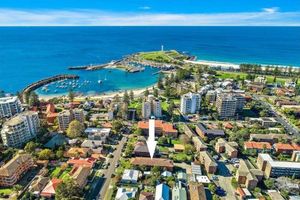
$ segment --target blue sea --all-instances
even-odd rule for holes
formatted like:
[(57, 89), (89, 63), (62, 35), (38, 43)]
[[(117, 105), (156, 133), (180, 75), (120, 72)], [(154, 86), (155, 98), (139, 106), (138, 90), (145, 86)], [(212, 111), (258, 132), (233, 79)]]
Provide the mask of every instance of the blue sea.
[[(97, 94), (119, 90), (141, 88), (154, 84), (157, 80), (157, 75), (153, 75), (155, 69), (147, 68), (144, 72), (131, 74), (118, 70), (109, 71), (105, 69), (97, 71), (70, 71), (66, 69), (70, 66), (87, 65), (93, 63), (104, 63), (119, 59), (126, 55), (141, 51), (150, 51), (159, 50), (163, 44), (166, 50), (174, 49), (194, 55), (200, 60), (205, 60), (238, 63), (255, 63), (279, 65), (300, 66), (300, 27), (0, 27), (0, 89), (13, 93), (22, 90), (26, 85), (46, 77), (64, 73), (80, 75), (80, 83), (90, 79), (90, 84), (82, 86), (78, 91), (85, 94)], [(96, 83), (98, 79), (104, 80), (101, 85)], [(67, 91), (59, 90), (61, 94)], [(53, 93), (53, 89), (47, 93)]]

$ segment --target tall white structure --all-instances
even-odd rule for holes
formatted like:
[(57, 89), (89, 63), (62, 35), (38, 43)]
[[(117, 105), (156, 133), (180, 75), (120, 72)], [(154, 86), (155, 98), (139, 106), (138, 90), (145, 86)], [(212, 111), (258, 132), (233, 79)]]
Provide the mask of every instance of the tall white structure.
[(60, 130), (65, 131), (66, 131), (70, 123), (74, 120), (76, 120), (82, 123), (84, 123), (84, 115), (83, 110), (79, 109), (73, 109), (71, 110), (64, 110), (63, 112), (59, 113), (58, 119), (59, 125)]
[(199, 111), (200, 109), (201, 99), (201, 95), (196, 93), (190, 93), (192, 92), (185, 94), (181, 96), (181, 102), (180, 107), (181, 113), (186, 114), (193, 114)]
[(21, 112), (22, 110), (21, 102), (17, 96), (13, 96), (11, 97), (4, 97), (0, 98), (0, 118), (9, 117), (10, 117), (16, 114)]
[(216, 103), (216, 107), (220, 118), (230, 118), (235, 116), (238, 109), (242, 109), (244, 107), (240, 104), (241, 102), (242, 101), (234, 96), (234, 95), (224, 93), (226, 94), (222, 94), (218, 95)]
[(149, 95), (147, 100), (143, 102), (142, 109), (142, 117), (145, 119), (147, 119), (151, 117), (152, 116), (156, 116), (154, 117), (158, 118), (162, 117), (161, 100), (160, 100), (156, 98), (152, 95)]
[(35, 137), (39, 130), (40, 126), (40, 121), (37, 112), (30, 111), (26, 111), (26, 112), (21, 113), (7, 121), (3, 124), (3, 127), (1, 131), (1, 135), (3, 143), (5, 146), (14, 147), (20, 147), (24, 144), (30, 140)]

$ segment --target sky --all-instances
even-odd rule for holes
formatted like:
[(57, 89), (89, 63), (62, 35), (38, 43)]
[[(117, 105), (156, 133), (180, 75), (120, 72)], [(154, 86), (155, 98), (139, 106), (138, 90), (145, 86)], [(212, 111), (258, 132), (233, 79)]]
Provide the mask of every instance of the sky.
[(0, 26), (300, 26), (300, 0), (0, 0)]

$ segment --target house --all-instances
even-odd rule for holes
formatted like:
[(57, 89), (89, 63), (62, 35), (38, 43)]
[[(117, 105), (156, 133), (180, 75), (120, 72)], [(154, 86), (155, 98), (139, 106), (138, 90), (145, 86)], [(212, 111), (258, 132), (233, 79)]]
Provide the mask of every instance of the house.
[(155, 200), (170, 200), (170, 188), (165, 184), (160, 184), (156, 186), (155, 195)]
[(86, 141), (85, 139), (81, 145), (82, 148), (88, 148), (92, 150), (94, 152), (92, 153), (97, 153), (101, 154), (103, 150), (103, 142), (99, 140), (94, 140), (86, 139)]
[(183, 152), (185, 150), (185, 146), (181, 144), (174, 144), (174, 148), (175, 152)]
[(266, 152), (270, 152), (272, 149), (272, 147), (270, 143), (266, 142), (260, 142), (250, 141), (246, 141), (248, 142), (244, 142), (244, 148), (245, 150), (249, 150), (251, 151), (253, 150), (257, 152), (255, 153), (259, 153), (264, 151)]
[(138, 189), (136, 188), (127, 188), (122, 187), (118, 188), (116, 195), (115, 200), (123, 200), (134, 199), (138, 191)]
[(194, 182), (190, 182), (188, 186), (189, 190), (189, 196), (190, 200), (204, 200), (208, 199), (206, 197), (204, 186), (203, 184)]
[(79, 167), (79, 166), (83, 166), (92, 168), (94, 165), (96, 161), (96, 159), (92, 158), (85, 158), (87, 159), (78, 158), (80, 159), (76, 158), (71, 158), (73, 159), (69, 159), (67, 162), (68, 164)]
[(187, 200), (187, 193), (185, 188), (181, 186), (181, 183), (177, 184), (172, 190), (172, 200)]
[(197, 152), (204, 151), (208, 150), (207, 149), (207, 146), (202, 140), (199, 136), (195, 136), (191, 138), (193, 139), (192, 140), (196, 148)]
[(154, 194), (151, 192), (147, 192), (143, 191), (140, 193), (139, 200), (154, 200)]
[(62, 181), (63, 180), (54, 178), (52, 179), (51, 179), (42, 191), (41, 194), (42, 197), (47, 198), (53, 198), (55, 196), (55, 192), (58, 186), (58, 185), (62, 183)]
[(196, 165), (193, 161), (191, 164), (191, 170), (192, 174), (196, 176), (201, 175), (202, 175), (202, 173), (201, 166), (197, 164)]
[(140, 173), (138, 170), (133, 170), (125, 169), (122, 177), (121, 182), (126, 183), (134, 183), (134, 184), (138, 182), (138, 180)]
[(237, 188), (235, 193), (242, 199), (250, 199), (248, 198), (252, 196), (252, 195), (248, 189), (247, 188), (243, 188), (239, 187)]
[(238, 183), (243, 185), (249, 189), (253, 189), (257, 186), (258, 182), (262, 180), (263, 176), (263, 172), (261, 170), (253, 168), (247, 161), (241, 159), (240, 162), (239, 167), (236, 173), (236, 179)]
[(165, 168), (168, 170), (172, 171), (174, 167), (174, 165), (172, 161), (168, 159), (158, 158), (151, 158), (153, 159), (146, 157), (136, 157), (131, 159), (131, 164), (133, 165), (142, 166), (146, 166), (150, 167), (157, 166)]
[(259, 123), (262, 127), (267, 128), (276, 126), (278, 122), (277, 121), (275, 118), (269, 117), (262, 117), (260, 118), (249, 118), (249, 122), (252, 124), (255, 123)]
[(137, 157), (150, 157), (149, 151), (146, 143), (144, 142), (137, 142), (134, 148), (133, 154)]
[(43, 190), (50, 180), (50, 178), (48, 177), (40, 176), (36, 176), (31, 183), (28, 189), (29, 191), (30, 192), (37, 196), (39, 196), (42, 190)]
[(237, 158), (238, 152), (237, 147), (238, 149), (238, 144), (235, 142), (228, 142), (224, 139), (223, 138), (219, 138), (216, 144), (215, 145), (215, 150), (219, 153), (226, 153), (229, 157), (230, 158)]
[[(163, 135), (171, 137), (177, 137), (178, 133), (178, 132), (173, 126), (173, 124), (165, 122), (161, 120), (155, 120), (155, 134), (158, 136)], [(145, 135), (148, 134), (149, 130), (149, 122), (147, 121), (139, 121), (138, 124), (138, 128), (140, 128)]]
[(86, 132), (84, 133), (88, 135), (88, 139), (93, 140), (99, 140), (103, 142), (104, 143), (105, 143), (107, 139), (110, 135), (111, 131), (111, 128), (88, 128), (84, 131)]
[(206, 137), (210, 138), (221, 137), (225, 136), (225, 132), (223, 130), (215, 129), (208, 129), (201, 123), (200, 123), (196, 125), (196, 133), (202, 138)]
[(34, 162), (30, 154), (23, 154), (19, 153), (15, 156), (9, 161), (0, 168), (0, 186), (11, 186), (15, 185), (28, 170), (34, 166)]
[(84, 148), (72, 147), (66, 152), (65, 152), (64, 156), (67, 157), (78, 157), (85, 158), (89, 157), (92, 153), (92, 150), (89, 148)]
[(283, 198), (279, 192), (275, 190), (268, 190), (268, 194), (271, 200), (285, 200), (285, 198)]
[(80, 166), (74, 165), (70, 173), (69, 173), (71, 176), (73, 178), (80, 188), (82, 188), (86, 185), (88, 176), (90, 175), (91, 171), (91, 167), (89, 166)]
[(292, 151), (298, 151), (300, 150), (300, 146), (296, 144), (287, 144), (281, 143), (277, 143), (273, 145), (276, 152), (276, 153), (291, 154), (294, 152)]
[(217, 169), (217, 165), (218, 166), (214, 159), (211, 156), (207, 151), (201, 151), (199, 154), (199, 159), (201, 164), (204, 165), (205, 169), (207, 173), (212, 174), (216, 173)]

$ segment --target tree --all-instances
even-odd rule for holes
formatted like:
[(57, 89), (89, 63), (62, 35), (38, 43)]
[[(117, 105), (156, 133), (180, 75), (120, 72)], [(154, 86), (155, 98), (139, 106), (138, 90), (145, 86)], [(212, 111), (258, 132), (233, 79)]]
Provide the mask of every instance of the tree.
[(120, 131), (123, 126), (122, 122), (120, 120), (116, 120), (112, 122), (112, 128), (115, 133), (121, 132)]
[(211, 182), (208, 186), (208, 189), (213, 193), (217, 192), (216, 191), (216, 185), (212, 183)]
[(58, 185), (56, 190), (55, 199), (58, 200), (75, 200), (82, 199), (83, 192), (82, 190), (75, 181), (71, 178), (67, 178), (63, 180), (63, 182)]
[(164, 88), (162, 80), (162, 75), (160, 75), (158, 79), (157, 86), (159, 89), (163, 89)]
[(175, 106), (173, 101), (171, 101), (167, 110), (168, 113), (171, 117), (173, 114), (173, 113)]
[(73, 102), (75, 97), (75, 92), (74, 94), (73, 90), (69, 90), (68, 97), (70, 102)]
[(149, 94), (149, 91), (147, 87), (146, 90), (144, 91), (144, 95), (146, 98)]
[(35, 142), (31, 141), (29, 142), (25, 145), (24, 150), (28, 153), (33, 153), (35, 150), (37, 146), (37, 144)]
[(39, 159), (44, 160), (48, 160), (52, 159), (54, 155), (52, 151), (49, 149), (42, 149), (44, 150), (40, 151), (38, 155)]
[(31, 92), (29, 95), (29, 99), (28, 100), (29, 106), (38, 106), (40, 102), (39, 99), (38, 95), (34, 92)]
[(132, 90), (131, 90), (129, 95), (130, 97), (130, 101), (133, 101), (134, 99), (134, 94)]
[(84, 125), (77, 120), (73, 120), (69, 125), (69, 126), (66, 132), (67, 132), (67, 136), (71, 138), (73, 138), (80, 137), (84, 130)]
[(214, 194), (212, 197), (212, 200), (220, 200), (220, 197), (218, 195)]
[(156, 97), (158, 97), (158, 91), (155, 87), (153, 90), (153, 95)]
[(123, 103), (129, 104), (130, 102), (130, 98), (127, 91), (126, 89), (123, 95)]
[(235, 177), (234, 176), (231, 180), (231, 185), (236, 189), (238, 187), (238, 183)]
[(264, 183), (268, 190), (269, 189), (273, 189), (274, 187), (274, 180), (272, 179), (267, 179), (263, 181), (265, 182)]
[(62, 159), (64, 154), (64, 151), (59, 149), (59, 150), (56, 151), (56, 158), (58, 159)]

